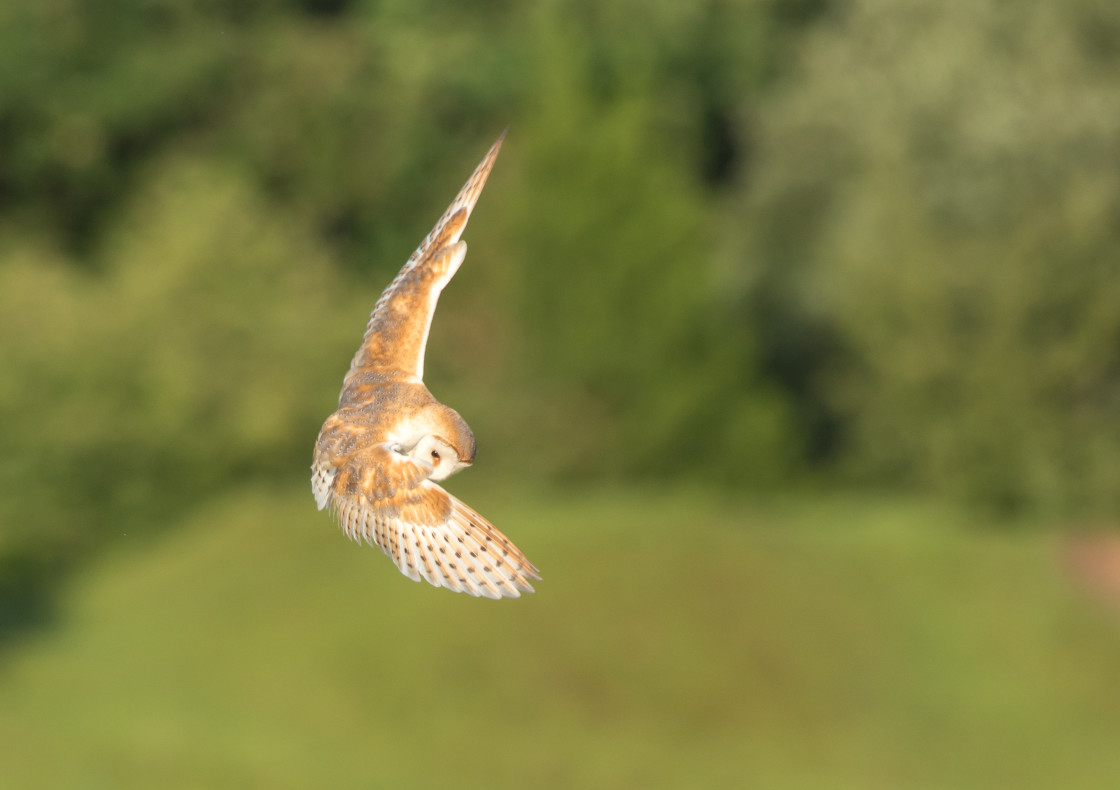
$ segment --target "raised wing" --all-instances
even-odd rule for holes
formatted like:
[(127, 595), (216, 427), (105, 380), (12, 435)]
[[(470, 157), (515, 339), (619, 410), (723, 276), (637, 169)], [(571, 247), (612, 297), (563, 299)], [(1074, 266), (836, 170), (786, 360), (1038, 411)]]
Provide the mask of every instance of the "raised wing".
[[(378, 546), (408, 578), (452, 590), (489, 598), (516, 597), (533, 590), (529, 580), (541, 579), (537, 570), (513, 543), (477, 512), (426, 478), (431, 470), (384, 444), (359, 450), (338, 468), (316, 467), (313, 479), (324, 481), (321, 507), (328, 504), (345, 533), (353, 540)], [(316, 499), (320, 498), (320, 488), (316, 485)]]
[(381, 296), (373, 309), (362, 343), (351, 364), (351, 371), (370, 366), (391, 368), (419, 380), (423, 378), (424, 354), (431, 322), (439, 295), (461, 265), (467, 246), (459, 240), (496, 159), (505, 136), (504, 132), (490, 149), (449, 207)]

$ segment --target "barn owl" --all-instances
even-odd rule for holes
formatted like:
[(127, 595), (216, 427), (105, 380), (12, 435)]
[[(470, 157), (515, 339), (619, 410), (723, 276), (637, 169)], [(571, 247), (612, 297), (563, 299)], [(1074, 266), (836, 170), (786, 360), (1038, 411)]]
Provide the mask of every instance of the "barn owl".
[(338, 410), (325, 421), (315, 445), (311, 482), (318, 509), (329, 508), (349, 538), (376, 545), (393, 560), (404, 576), (455, 591), (492, 598), (515, 597), (534, 590), (529, 580), (540, 578), (537, 570), (514, 544), (478, 513), (436, 484), (474, 461), (476, 445), (472, 431), (457, 411), (436, 401), (423, 382), (425, 348), (438, 297), (464, 260), (467, 245), (459, 240), (505, 138), (502, 133), (451, 204), (376, 303), (361, 344), (344, 379)]

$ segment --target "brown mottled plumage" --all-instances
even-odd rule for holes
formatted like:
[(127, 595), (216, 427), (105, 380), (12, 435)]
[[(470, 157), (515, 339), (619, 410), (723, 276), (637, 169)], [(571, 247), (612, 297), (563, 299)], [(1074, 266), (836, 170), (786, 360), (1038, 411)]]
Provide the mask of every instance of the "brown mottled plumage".
[(344, 380), (338, 410), (326, 420), (315, 445), (312, 486), (319, 509), (330, 508), (349, 537), (379, 546), (406, 576), (459, 592), (496, 598), (534, 591), (528, 580), (540, 578), (536, 569), (515, 546), (483, 517), (435, 483), (473, 462), (476, 439), (459, 413), (435, 400), (422, 381), (425, 346), (439, 294), (462, 264), (467, 247), (459, 238), (489, 174), (504, 138), (503, 132), (438, 222), (380, 297), (373, 310), (362, 343)]

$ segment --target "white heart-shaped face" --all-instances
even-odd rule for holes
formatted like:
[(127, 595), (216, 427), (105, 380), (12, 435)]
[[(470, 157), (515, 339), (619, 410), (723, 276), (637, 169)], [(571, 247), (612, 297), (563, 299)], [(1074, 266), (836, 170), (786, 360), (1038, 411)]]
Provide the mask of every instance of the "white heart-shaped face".
[(439, 481), (444, 479), (468, 465), (461, 462), (457, 452), (445, 441), (432, 433), (423, 437), (415, 446), (409, 454), (412, 458), (431, 469), (429, 479)]

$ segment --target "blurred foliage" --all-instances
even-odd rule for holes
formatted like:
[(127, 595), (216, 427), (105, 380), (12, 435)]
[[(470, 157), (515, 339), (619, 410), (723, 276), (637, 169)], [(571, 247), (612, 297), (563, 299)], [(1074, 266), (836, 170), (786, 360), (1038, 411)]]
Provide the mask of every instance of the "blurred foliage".
[(913, 486), (1004, 509), (1032, 508), (1054, 515), (1085, 511), (1108, 516), (1120, 505), (1120, 154), (1120, 5), (1093, 0), (1018, 3), (1013, 12), (1003, 2), (892, 2), (857, 0), (800, 40), (798, 65), (759, 120), (759, 170), (741, 198), (748, 216), (741, 247), (753, 262), (741, 284), (742, 303), (772, 357), (772, 370), (793, 384), (808, 419), (821, 427), (826, 449), (848, 471), (880, 484)]
[(0, 599), (11, 600), (113, 533), (147, 530), (238, 481), (304, 469), (371, 305), (500, 129), (512, 132), (469, 233), (469, 263), (445, 296), (432, 333), (428, 384), (473, 424), (488, 468), (547, 480), (692, 477), (735, 487), (852, 480), (918, 488), (993, 505), (1066, 513), (1115, 507), (1120, 451), (1116, 414), (1120, 337), (1120, 9), (1103, 0), (1019, 3), (849, 0), (479, 3), (332, 0), (8, 0), (0, 9), (0, 479)]

